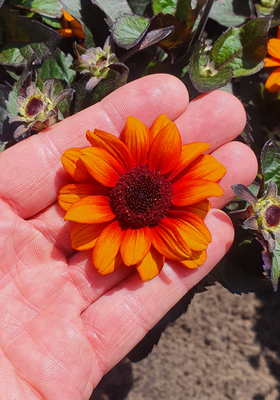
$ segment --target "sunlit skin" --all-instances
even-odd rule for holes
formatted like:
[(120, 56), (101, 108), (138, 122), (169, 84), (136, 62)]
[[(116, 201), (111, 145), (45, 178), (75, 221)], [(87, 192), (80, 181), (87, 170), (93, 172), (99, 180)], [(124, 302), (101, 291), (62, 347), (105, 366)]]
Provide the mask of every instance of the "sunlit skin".
[[(245, 124), (245, 112), (238, 100), (226, 92), (218, 91), (198, 97), (188, 105), (188, 94), (183, 83), (170, 75), (152, 75), (131, 83), (119, 89), (97, 104), (4, 151), (0, 156), (0, 211), (1, 219), (0, 242), (1, 263), (0, 308), (0, 346), (1, 350), (0, 367), (0, 399), (39, 400), (87, 400), (103, 375), (121, 360), (183, 295), (206, 275), (226, 253), (232, 243), (234, 230), (228, 217), (219, 209), (235, 197), (230, 186), (237, 183), (249, 185), (257, 174), (257, 164), (254, 154), (246, 145), (238, 142), (231, 142), (242, 130)], [(125, 125), (127, 116), (132, 115), (138, 118), (150, 128), (156, 117), (163, 113), (175, 122), (182, 136), (182, 144), (194, 141), (204, 141), (210, 143), (210, 152), (227, 168), (227, 174), (219, 181), (224, 191), (224, 197), (211, 199), (213, 208), (206, 217), (205, 221), (212, 235), (212, 241), (207, 250), (207, 261), (197, 269), (191, 270), (175, 262), (166, 263), (160, 274), (144, 284), (133, 267), (120, 268), (112, 274), (102, 276), (92, 267), (90, 251), (77, 252), (71, 247), (70, 234), (73, 222), (63, 220), (65, 213), (57, 204), (58, 188), (72, 181), (61, 165), (61, 155), (67, 148), (88, 146), (85, 136), (86, 130), (98, 128), (118, 136)]]

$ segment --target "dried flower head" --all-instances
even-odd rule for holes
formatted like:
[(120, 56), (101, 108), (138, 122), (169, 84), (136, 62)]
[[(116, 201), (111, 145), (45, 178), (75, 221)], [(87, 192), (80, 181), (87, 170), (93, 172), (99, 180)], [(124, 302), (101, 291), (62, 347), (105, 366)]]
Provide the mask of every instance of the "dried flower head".
[(15, 139), (29, 131), (38, 132), (58, 122), (58, 104), (73, 93), (73, 89), (67, 89), (63, 91), (55, 97), (53, 99), (53, 80), (49, 80), (45, 82), (42, 92), (33, 82), (32, 84), (26, 88), (26, 96), (20, 96), (16, 98), (17, 106), (17, 110), (18, 114), (9, 118), (9, 123), (16, 122), (23, 122), (15, 131), (14, 136)]
[(165, 258), (178, 261), (187, 268), (195, 268), (204, 263), (206, 256), (206, 249), (212, 238), (203, 220), (209, 211), (210, 204), (206, 197), (221, 196), (223, 192), (217, 181), (221, 179), (227, 170), (212, 155), (202, 155), (210, 146), (206, 143), (197, 142), (182, 146), (179, 132), (174, 122), (170, 121), (164, 114), (155, 120), (150, 130), (140, 121), (133, 117), (128, 117), (126, 125), (119, 139), (109, 133), (97, 129), (93, 132), (87, 130), (87, 138), (92, 146), (84, 149), (69, 149), (62, 155), (62, 162), (66, 170), (76, 182), (65, 186), (60, 189), (58, 200), (60, 205), (66, 212), (65, 219), (75, 222), (71, 235), (72, 247), (80, 251), (93, 248), (92, 259), (94, 267), (103, 275), (112, 272), (121, 266), (135, 266), (143, 281), (151, 279), (157, 275), (163, 267)]

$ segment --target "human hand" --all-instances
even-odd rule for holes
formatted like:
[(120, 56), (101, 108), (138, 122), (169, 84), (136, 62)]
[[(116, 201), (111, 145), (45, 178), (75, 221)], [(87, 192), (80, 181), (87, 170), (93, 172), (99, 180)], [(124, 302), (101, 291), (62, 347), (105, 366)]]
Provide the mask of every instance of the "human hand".
[[(0, 332), (1, 364), (0, 399), (33, 400), (37, 399), (54, 400), (87, 400), (104, 374), (120, 361), (185, 293), (203, 278), (227, 252), (233, 240), (234, 230), (228, 217), (218, 209), (227, 204), (234, 196), (230, 186), (236, 183), (250, 184), (256, 176), (257, 164), (254, 154), (248, 147), (238, 142), (227, 143), (242, 131), (245, 123), (245, 112), (237, 99), (224, 92), (214, 92), (201, 96), (188, 104), (187, 92), (182, 82), (169, 75), (152, 75), (124, 86), (107, 97), (101, 102), (4, 151), (0, 156), (0, 213), (1, 217), (0, 240), (1, 269), (0, 304)], [(88, 146), (85, 136), (86, 130), (102, 129), (118, 136), (125, 124), (127, 116), (132, 115), (138, 118), (149, 127), (159, 114), (165, 114), (175, 122), (182, 136), (183, 144), (194, 141), (210, 142), (212, 155), (227, 167), (227, 173), (220, 182), (224, 192), (224, 197), (211, 199), (212, 208), (205, 221), (212, 234), (212, 241), (208, 248), (206, 263), (194, 270), (190, 270), (175, 262), (167, 262), (159, 275), (150, 281), (143, 283), (134, 268), (120, 268), (108, 276), (101, 276), (92, 266), (90, 251), (78, 252), (72, 249), (70, 241), (71, 222), (64, 222), (64, 212), (57, 203), (57, 193), (61, 186), (70, 183), (70, 178), (62, 167), (60, 157), (67, 148)]]

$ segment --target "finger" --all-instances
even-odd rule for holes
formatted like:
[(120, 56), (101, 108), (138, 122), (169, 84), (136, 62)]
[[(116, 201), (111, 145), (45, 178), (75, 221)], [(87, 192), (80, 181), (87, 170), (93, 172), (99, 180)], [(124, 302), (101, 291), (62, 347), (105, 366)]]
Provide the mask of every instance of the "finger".
[(220, 198), (217, 197), (209, 199), (213, 208), (221, 208), (228, 204), (232, 199), (236, 197), (231, 188), (235, 184), (242, 184), (248, 187), (254, 180), (258, 171), (258, 165), (256, 157), (253, 151), (249, 147), (242, 143), (238, 142), (232, 142), (224, 145), (213, 152), (212, 155), (226, 167), (227, 171), (224, 177), (219, 182), (225, 194)]
[(186, 88), (181, 81), (169, 75), (153, 75), (140, 79), (122, 87), (105, 98), (102, 102), (90, 107), (71, 117), (64, 120), (41, 133), (23, 141), (2, 153), (0, 157), (0, 170), (6, 172), (1, 175), (0, 190), (0, 195), (22, 218), (29, 218), (50, 205), (56, 200), (58, 189), (70, 179), (62, 167), (60, 159), (63, 152), (69, 147), (84, 147), (89, 145), (85, 137), (86, 130), (102, 129), (118, 136), (125, 124), (127, 116), (132, 115), (138, 117), (149, 127), (157, 116), (163, 113), (168, 115), (171, 120), (176, 119), (185, 109), (188, 103), (188, 96)]
[(65, 221), (64, 218), (65, 212), (59, 205), (57, 201), (50, 206), (45, 209), (41, 212), (37, 213), (34, 217), (28, 220), (37, 230), (43, 234), (46, 239), (64, 254), (66, 258), (70, 257), (72, 255), (76, 252), (71, 245), (70, 234), (74, 223), (71, 221)]
[[(86, 333), (96, 353), (99, 367), (103, 368), (103, 373), (105, 373), (122, 359), (166, 313), (169, 309), (179, 301), (185, 294), (189, 290), (202, 279), (227, 252), (233, 240), (233, 227), (228, 217), (220, 211), (214, 210), (206, 219), (214, 239), (208, 249), (208, 257), (206, 262), (195, 270), (189, 270), (175, 262), (165, 265), (161, 273), (153, 280), (143, 283), (135, 273), (132, 276), (107, 292), (105, 296), (101, 297), (82, 314)], [(95, 385), (100, 378), (93, 369), (92, 375)]]
[(186, 110), (175, 122), (181, 134), (183, 142), (187, 143), (196, 141), (209, 142), (211, 151), (232, 140), (238, 136), (242, 131), (246, 123), (246, 115), (243, 107), (241, 103), (235, 96), (223, 91), (214, 91), (205, 95), (201, 95), (194, 100), (190, 102)]

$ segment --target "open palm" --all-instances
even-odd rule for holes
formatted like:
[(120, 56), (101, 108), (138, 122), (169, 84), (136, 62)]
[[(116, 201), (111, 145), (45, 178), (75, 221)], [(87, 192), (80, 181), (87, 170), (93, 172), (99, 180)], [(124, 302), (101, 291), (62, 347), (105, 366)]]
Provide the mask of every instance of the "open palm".
[[(76, 400), (87, 399), (104, 374), (122, 359), (184, 294), (207, 274), (229, 249), (233, 238), (233, 228), (227, 216), (217, 209), (225, 206), (234, 195), (230, 187), (236, 183), (250, 184), (256, 174), (257, 167), (255, 157), (249, 148), (238, 142), (227, 143), (242, 131), (245, 123), (245, 113), (237, 99), (224, 92), (215, 92), (199, 97), (188, 105), (188, 96), (184, 86), (178, 79), (165, 75), (153, 75), (133, 82), (121, 88), (99, 103), (20, 143), (1, 154), (0, 159), (0, 225), (0, 255), (1, 259), (0, 278), (0, 399), (26, 400), (40, 399), (51, 400)], [(213, 207), (205, 221), (211, 232), (213, 240), (208, 249), (208, 258), (204, 265), (195, 270), (189, 270), (175, 262), (166, 263), (161, 273), (151, 281), (143, 283), (133, 267), (120, 268), (111, 275), (101, 276), (92, 266), (90, 252), (76, 252), (71, 248), (70, 239), (71, 222), (63, 221), (64, 211), (57, 205), (57, 194), (60, 187), (71, 181), (59, 162), (61, 155), (67, 148), (88, 146), (84, 132), (97, 128), (118, 135), (124, 126), (128, 115), (134, 115), (149, 127), (159, 114), (165, 114), (176, 123), (182, 136), (182, 142), (204, 141), (210, 143), (213, 154), (229, 170), (220, 183), (224, 190), (224, 197), (212, 200)]]

